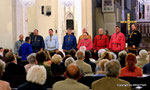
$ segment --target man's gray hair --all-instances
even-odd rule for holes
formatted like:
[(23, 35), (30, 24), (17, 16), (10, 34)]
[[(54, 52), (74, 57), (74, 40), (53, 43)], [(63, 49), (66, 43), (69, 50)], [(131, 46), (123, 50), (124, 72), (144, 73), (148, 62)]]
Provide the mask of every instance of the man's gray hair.
[(5, 65), (6, 65), (4, 61), (0, 60), (0, 74), (2, 74), (5, 70)]
[(84, 51), (80, 50), (78, 50), (76, 54), (77, 60), (82, 60), (83, 59), (85, 55)]
[(36, 53), (34, 53), (30, 54), (27, 58), (27, 61), (31, 64), (35, 64), (36, 60)]
[(71, 57), (70, 57), (66, 59), (65, 63), (65, 67), (66, 67), (71, 64), (75, 62), (75, 60)]
[(43, 85), (45, 82), (47, 78), (46, 70), (44, 66), (35, 65), (31, 67), (27, 73), (26, 80), (29, 82), (35, 83), (41, 85)]
[(120, 72), (121, 66), (119, 62), (120, 61), (114, 60), (112, 60), (108, 62), (105, 64), (105, 71), (107, 76), (112, 77), (117, 77), (118, 76)]

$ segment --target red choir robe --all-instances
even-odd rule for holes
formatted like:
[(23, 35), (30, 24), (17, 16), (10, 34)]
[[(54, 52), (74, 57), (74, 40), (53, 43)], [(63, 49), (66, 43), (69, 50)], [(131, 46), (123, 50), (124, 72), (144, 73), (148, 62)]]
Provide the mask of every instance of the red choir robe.
[(107, 48), (109, 47), (109, 40), (107, 36), (105, 35), (96, 35), (94, 39), (94, 42), (93, 49), (96, 50)]
[(82, 40), (81, 39), (77, 48), (80, 49), (81, 46), (85, 46), (86, 48), (86, 50), (91, 50), (92, 48), (92, 40), (90, 39), (85, 39), (87, 40), (83, 39)]
[(109, 49), (113, 51), (114, 52), (119, 52), (125, 49), (125, 37), (123, 33), (119, 32), (118, 34), (114, 33), (115, 34), (112, 34), (109, 45)]

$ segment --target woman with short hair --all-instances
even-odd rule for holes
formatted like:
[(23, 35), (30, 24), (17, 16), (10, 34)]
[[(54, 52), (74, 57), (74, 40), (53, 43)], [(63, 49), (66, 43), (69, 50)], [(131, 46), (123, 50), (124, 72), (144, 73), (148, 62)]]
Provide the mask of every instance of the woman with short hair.
[(46, 74), (46, 70), (44, 66), (39, 65), (35, 65), (31, 67), (27, 73), (27, 74), (26, 78), (27, 82), (23, 84), (18, 87), (18, 90), (47, 90), (47, 88), (43, 86), (47, 78)]

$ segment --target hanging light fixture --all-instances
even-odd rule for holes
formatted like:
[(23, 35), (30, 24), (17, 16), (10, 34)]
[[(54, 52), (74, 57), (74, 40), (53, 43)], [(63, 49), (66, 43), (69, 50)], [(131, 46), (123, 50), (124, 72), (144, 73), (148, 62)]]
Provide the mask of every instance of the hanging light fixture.
[(26, 7), (34, 5), (36, 1), (37, 0), (19, 0), (21, 4), (22, 3), (24, 6), (28, 6)]
[(64, 6), (69, 7), (73, 5), (73, 1), (75, 0), (62, 0), (62, 4), (63, 2)]

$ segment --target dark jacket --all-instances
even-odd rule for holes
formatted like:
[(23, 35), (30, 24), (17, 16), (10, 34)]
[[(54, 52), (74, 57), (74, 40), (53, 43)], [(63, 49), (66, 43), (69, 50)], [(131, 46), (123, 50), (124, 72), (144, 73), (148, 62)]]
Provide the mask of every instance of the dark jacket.
[(27, 82), (23, 84), (18, 87), (18, 90), (47, 90), (47, 88), (41, 85), (29, 82)]
[(34, 54), (35, 53), (39, 51), (40, 51), (41, 48), (43, 48), (44, 50), (45, 46), (44, 41), (42, 36), (38, 35), (37, 36), (33, 35), (32, 37), (31, 35), (31, 43)]
[(26, 72), (24, 66), (15, 64), (16, 63), (8, 63), (5, 69), (5, 72), (3, 74), (2, 79), (8, 81), (8, 83), (10, 79), (11, 81), (14, 76), (16, 76), (14, 77), (21, 76), (25, 76), (26, 74)]
[(137, 48), (138, 47), (141, 41), (141, 33), (139, 31), (135, 30), (136, 31), (132, 31), (129, 36), (128, 39), (128, 46), (131, 46), (131, 48), (134, 44)]

